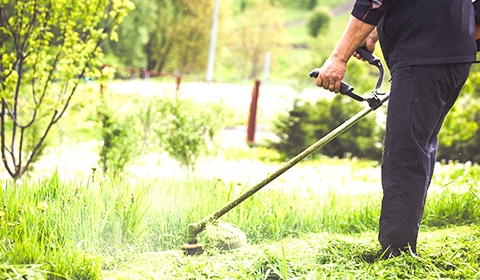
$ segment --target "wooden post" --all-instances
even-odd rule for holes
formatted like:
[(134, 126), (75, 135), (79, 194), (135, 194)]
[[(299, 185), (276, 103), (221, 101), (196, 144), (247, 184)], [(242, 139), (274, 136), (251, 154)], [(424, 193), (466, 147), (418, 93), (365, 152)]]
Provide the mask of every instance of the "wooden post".
[(247, 144), (251, 145), (255, 144), (254, 143), (256, 124), (256, 118), (257, 108), (259, 93), (260, 84), (260, 80), (257, 79), (255, 82), (255, 85), (252, 92), (252, 97), (250, 105), (249, 116), (247, 131)]
[(179, 74), (176, 78), (176, 91), (179, 91), (181, 82), (181, 77)]

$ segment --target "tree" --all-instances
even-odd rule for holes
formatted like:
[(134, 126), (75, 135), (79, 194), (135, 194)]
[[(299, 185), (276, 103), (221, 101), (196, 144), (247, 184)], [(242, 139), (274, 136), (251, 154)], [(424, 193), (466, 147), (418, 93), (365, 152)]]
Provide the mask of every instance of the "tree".
[(283, 37), (283, 27), (284, 23), (281, 16), (282, 10), (272, 5), (266, 0), (252, 3), (244, 10), (232, 31), (227, 34), (228, 38), (223, 39), (228, 43), (228, 52), (226, 55), (230, 64), (239, 71), (239, 75), (245, 79), (257, 78), (261, 71), (263, 66), (266, 53), (275, 53), (279, 48), (282, 43)]
[(213, 9), (213, 1), (205, 0), (194, 1), (182, 0), (157, 0), (156, 20), (152, 23), (153, 27), (150, 37), (145, 49), (148, 61), (148, 69), (160, 72), (164, 71), (186, 73), (190, 73), (200, 69), (205, 69), (207, 61), (208, 50), (208, 46), (210, 35), (211, 17)]
[(129, 10), (134, 8), (129, 0), (93, 0), (89, 1), (71, 0), (33, 0), (27, 1), (3, 0), (0, 4), (0, 82), (1, 86), (0, 133), (2, 160), (7, 172), (15, 179), (21, 178), (38, 158), (45, 146), (47, 137), (51, 129), (64, 115), (82, 80), (96, 75), (98, 71), (95, 71), (102, 53), (100, 47), (103, 40), (115, 38), (115, 28)]
[(135, 9), (129, 12), (128, 14), (117, 28), (118, 40), (114, 41), (107, 41), (103, 48), (105, 54), (107, 55), (106, 60), (115, 65), (125, 65), (131, 67), (142, 68), (146, 68), (147, 64), (147, 57), (145, 53), (145, 47), (149, 40), (149, 37), (155, 26), (155, 22), (159, 20), (156, 17), (156, 5), (155, 1), (131, 0), (135, 5)]

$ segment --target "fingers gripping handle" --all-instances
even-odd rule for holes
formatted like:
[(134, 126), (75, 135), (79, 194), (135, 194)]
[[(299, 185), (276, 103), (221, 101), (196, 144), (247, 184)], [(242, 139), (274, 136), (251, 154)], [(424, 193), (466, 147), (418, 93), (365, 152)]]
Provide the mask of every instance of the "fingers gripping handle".
[(356, 52), (361, 55), (362, 58), (366, 60), (369, 64), (374, 65), (378, 64), (380, 61), (380, 59), (374, 55), (369, 50), (364, 47), (361, 47), (357, 49)]
[[(358, 101), (363, 101), (366, 100), (362, 97), (357, 95), (358, 94), (353, 93), (354, 88), (346, 83), (342, 81), (340, 87), (340, 93), (344, 95), (346, 95)], [(316, 68), (312, 70), (309, 75), (310, 77), (315, 78), (319, 75), (319, 68)]]
[[(370, 64), (375, 65), (379, 63), (380, 63), (380, 59), (375, 56), (369, 51), (364, 47), (360, 47), (355, 51), (359, 54)], [(362, 97), (357, 95), (358, 94), (353, 93), (354, 88), (346, 83), (342, 81), (340, 87), (340, 93), (344, 95), (346, 95), (356, 100), (360, 101), (364, 101), (366, 100)], [(319, 68), (315, 68), (310, 72), (309, 76), (313, 78), (314, 78), (318, 77), (319, 73)]]

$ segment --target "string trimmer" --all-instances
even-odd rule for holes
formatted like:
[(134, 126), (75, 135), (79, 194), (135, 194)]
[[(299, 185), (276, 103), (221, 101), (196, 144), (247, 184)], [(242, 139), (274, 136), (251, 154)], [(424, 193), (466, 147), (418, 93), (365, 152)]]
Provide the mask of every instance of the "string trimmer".
[[(341, 84), (340, 93), (348, 96), (358, 101), (365, 101), (370, 105), (365, 108), (330, 132), (322, 138), (293, 158), (286, 163), (276, 171), (257, 184), (246, 191), (237, 198), (216, 211), (205, 217), (198, 222), (189, 224), (187, 230), (187, 240), (188, 244), (183, 245), (182, 248), (187, 255), (195, 255), (203, 253), (203, 245), (199, 243), (197, 235), (206, 229), (208, 225), (213, 225), (220, 228), (219, 233), (225, 232), (235, 235), (243, 235), (237, 238), (229, 236), (224, 237), (227, 240), (232, 240), (237, 243), (228, 245), (231, 248), (239, 247), (245, 244), (242, 239), (246, 238), (244, 233), (238, 229), (228, 224), (219, 222), (218, 219), (268, 184), (302, 160), (334, 139), (347, 130), (372, 111), (375, 110), (388, 100), (390, 94), (378, 92), (383, 81), (384, 69), (381, 60), (363, 48), (360, 48), (356, 51), (370, 64), (376, 66), (379, 70), (379, 76), (375, 87), (370, 96), (366, 97), (359, 96), (353, 92), (354, 88), (343, 82)], [(314, 68), (310, 73), (310, 77), (318, 77), (318, 68)]]

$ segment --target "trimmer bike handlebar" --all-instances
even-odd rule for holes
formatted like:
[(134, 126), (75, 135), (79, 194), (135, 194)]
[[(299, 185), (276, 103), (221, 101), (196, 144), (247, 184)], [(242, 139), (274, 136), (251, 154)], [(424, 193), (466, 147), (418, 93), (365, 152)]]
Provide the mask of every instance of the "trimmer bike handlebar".
[[(379, 76), (375, 88), (372, 93), (372, 97), (363, 98), (365, 97), (360, 96), (353, 92), (354, 89), (355, 88), (342, 81), (340, 87), (340, 93), (348, 96), (358, 101), (367, 101), (371, 108), (376, 109), (381, 105), (377, 96), (377, 92), (381, 85), (383, 80), (384, 71), (383, 66), (380, 59), (374, 55), (364, 47), (360, 47), (355, 51), (364, 59), (370, 64), (376, 66), (379, 70)], [(313, 78), (318, 78), (320, 68), (315, 68), (310, 72), (309, 76)]]

